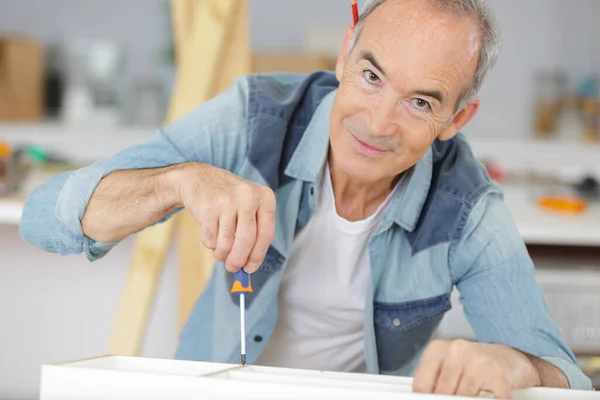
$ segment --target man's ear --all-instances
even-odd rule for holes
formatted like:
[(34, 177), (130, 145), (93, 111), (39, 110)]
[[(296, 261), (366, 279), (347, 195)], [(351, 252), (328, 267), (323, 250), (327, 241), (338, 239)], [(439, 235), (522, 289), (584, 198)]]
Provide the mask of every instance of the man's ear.
[(438, 139), (444, 141), (448, 140), (452, 138), (465, 126), (474, 118), (480, 106), (480, 99), (476, 98), (468, 103), (461, 111), (456, 114), (452, 120), (446, 127), (438, 136)]
[(348, 53), (354, 32), (354, 27), (348, 27), (346, 31), (344, 39), (343, 44), (339, 53), (336, 65), (336, 72), (335, 70), (337, 80), (341, 82), (342, 77), (346, 62), (349, 55)]

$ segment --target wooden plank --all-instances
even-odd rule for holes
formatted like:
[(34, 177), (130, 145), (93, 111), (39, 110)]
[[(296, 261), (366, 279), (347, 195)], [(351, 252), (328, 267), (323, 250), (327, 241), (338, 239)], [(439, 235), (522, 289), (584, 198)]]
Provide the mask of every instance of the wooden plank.
[(252, 56), (252, 72), (255, 73), (281, 72), (310, 73), (320, 70), (334, 70), (336, 61), (334, 57), (326, 54), (306, 52), (297, 52), (264, 51), (260, 52), (254, 52)]
[[(179, 326), (182, 327), (186, 322), (197, 300), (211, 276), (214, 263), (212, 252), (203, 246), (199, 226), (189, 213), (185, 212), (180, 215), (179, 228), (179, 311)], [(248, 35), (249, 27), (247, 1), (243, 0), (235, 7), (235, 17), (230, 25), (231, 29), (225, 32), (225, 41), (228, 45), (224, 53), (224, 57), (219, 63), (223, 68), (218, 76), (218, 80), (211, 97), (223, 91), (232, 85), (236, 77), (248, 74), (250, 70), (251, 56)]]
[(216, 92), (215, 87), (219, 79), (219, 74), (223, 67), (223, 61), (226, 50), (226, 35), (231, 30), (235, 19), (235, 11), (240, 2), (236, 0), (205, 0), (199, 4), (196, 13), (193, 31), (189, 40), (182, 44), (181, 55), (178, 61), (176, 84), (173, 93), (167, 120), (172, 121), (187, 113), (200, 104), (213, 97)]
[[(184, 223), (182, 230), (182, 245), (181, 259), (185, 266), (182, 270), (182, 281), (190, 280), (190, 289), (186, 286), (181, 290), (185, 290), (185, 313), (189, 313), (189, 304), (193, 304), (193, 295), (199, 293), (203, 277), (209, 270), (205, 252), (200, 251), (201, 243), (197, 226), (183, 217), (173, 218), (165, 223), (148, 228), (136, 235), (131, 266), (129, 274), (109, 346), (109, 353), (117, 355), (138, 355), (141, 349), (149, 315), (173, 232), (176, 223)], [(227, 50), (228, 38), (238, 17), (237, 12), (240, 8), (240, 0), (190, 0), (194, 5), (173, 2), (176, 25), (173, 32), (177, 39), (177, 78), (171, 97), (171, 102), (166, 118), (168, 125), (215, 95)], [(242, 32), (246, 37), (249, 32)], [(186, 20), (191, 16), (191, 21)]]
[(141, 349), (156, 290), (169, 247), (172, 233), (175, 223), (175, 217), (166, 222), (149, 228), (137, 234), (134, 240), (134, 250), (131, 264), (125, 288), (117, 314), (114, 328), (109, 345), (109, 354), (129, 356), (140, 354)]
[(176, 58), (179, 58), (182, 47), (188, 40), (194, 28), (194, 20), (198, 6), (199, 0), (171, 0), (171, 12), (173, 32), (173, 38), (175, 46)]
[(238, 0), (234, 19), (230, 29), (226, 34), (226, 40), (228, 44), (221, 66), (222, 68), (218, 82), (215, 88), (215, 95), (229, 88), (237, 77), (247, 75), (251, 73), (251, 64), (252, 60), (251, 49), (251, 45), (249, 41), (249, 13), (247, 0)]

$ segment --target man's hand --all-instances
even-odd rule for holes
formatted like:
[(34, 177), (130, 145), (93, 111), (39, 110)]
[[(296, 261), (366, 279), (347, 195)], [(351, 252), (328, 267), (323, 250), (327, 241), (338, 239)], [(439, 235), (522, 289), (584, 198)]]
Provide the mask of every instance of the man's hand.
[(244, 180), (225, 170), (206, 164), (186, 164), (179, 172), (179, 181), (178, 193), (180, 202), (192, 215), (200, 225), (203, 243), (208, 248), (212, 250), (215, 258), (225, 263), (228, 271), (235, 272), (243, 268), (249, 273), (253, 273), (259, 268), (274, 237), (276, 201), (273, 191), (269, 188)]
[(541, 386), (541, 379), (536, 367), (527, 355), (507, 346), (494, 344), (471, 343), (463, 340), (454, 341), (433, 341), (426, 350), (423, 356), (422, 361), (415, 375), (413, 386), (414, 392), (466, 396), (477, 396), (483, 391), (491, 392), (497, 398), (507, 399), (512, 397), (512, 392), (517, 389), (530, 387)]

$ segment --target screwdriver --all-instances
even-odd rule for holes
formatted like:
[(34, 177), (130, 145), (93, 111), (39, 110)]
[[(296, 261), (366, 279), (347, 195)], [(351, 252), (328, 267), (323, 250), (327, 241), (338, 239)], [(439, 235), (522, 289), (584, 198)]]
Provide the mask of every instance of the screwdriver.
[(242, 269), (234, 273), (231, 294), (239, 294), (240, 304), (241, 348), (241, 364), (245, 366), (246, 362), (246, 343), (245, 320), (245, 297), (246, 293), (252, 293), (253, 291), (251, 286), (250, 275)]

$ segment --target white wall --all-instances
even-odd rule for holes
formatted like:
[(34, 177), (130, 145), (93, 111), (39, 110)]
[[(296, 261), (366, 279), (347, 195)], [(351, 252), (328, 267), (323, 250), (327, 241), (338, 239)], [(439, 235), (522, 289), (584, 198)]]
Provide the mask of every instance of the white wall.
[(494, 0), (492, 4), (503, 30), (503, 50), (499, 62), (482, 91), (482, 106), (479, 114), (465, 131), (472, 135), (514, 136), (526, 134), (530, 131), (532, 99), (534, 95), (532, 77), (535, 70), (541, 67), (550, 68), (564, 68), (575, 83), (594, 70), (593, 54), (597, 52), (595, 25), (600, 13), (593, 10), (599, 5), (596, 0), (529, 0), (525, 1), (511, 0)]
[[(0, 399), (37, 399), (41, 364), (67, 361), (106, 354), (108, 347), (108, 342), (125, 281), (132, 247), (129, 239), (117, 247), (105, 259), (91, 264), (83, 257), (62, 257), (41, 252), (23, 242), (19, 236), (17, 226), (0, 226)], [(173, 356), (177, 343), (177, 276), (175, 264), (175, 255), (171, 254), (164, 271), (143, 351), (143, 356), (169, 358)]]
[[(512, 136), (530, 134), (530, 114), (533, 92), (532, 73), (539, 67), (563, 67), (576, 82), (591, 71), (600, 69), (600, 52), (593, 39), (600, 37), (600, 31), (596, 22), (600, 15), (600, 6), (598, 0), (490, 0), (502, 26), (504, 43), (501, 59), (482, 92), (483, 105), (479, 114), (465, 131), (472, 135), (491, 135)], [(160, 60), (161, 54), (167, 44), (168, 20), (166, 0), (111, 0), (95, 1), (65, 0), (0, 0), (0, 35), (8, 33), (31, 34), (51, 42), (57, 42), (68, 36), (105, 37), (120, 41), (130, 53), (127, 76), (162, 75), (164, 67)], [(351, 21), (349, 2), (345, 0), (305, 0), (301, 1), (281, 0), (251, 0), (251, 38), (256, 49), (273, 48), (299, 49), (305, 44), (308, 27), (326, 27), (342, 36), (345, 28)]]
[(92, 39), (98, 38), (118, 41), (128, 52), (127, 60), (126, 78), (159, 75), (163, 67), (161, 55), (168, 43), (169, 22), (167, 12), (167, 2), (163, 0), (101, 0), (86, 1), (74, 0), (0, 0), (0, 35), (26, 35), (41, 39), (48, 44), (59, 44), (75, 36)]
[[(596, 68), (596, 72), (600, 75), (600, 46), (596, 45), (594, 53), (595, 58), (594, 59), (594, 64)], [(596, 17), (600, 16), (600, 2), (596, 1), (594, 4), (595, 8), (592, 12), (592, 17)], [(600, 38), (600, 24), (595, 23), (594, 26), (593, 38)]]

